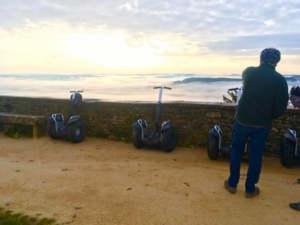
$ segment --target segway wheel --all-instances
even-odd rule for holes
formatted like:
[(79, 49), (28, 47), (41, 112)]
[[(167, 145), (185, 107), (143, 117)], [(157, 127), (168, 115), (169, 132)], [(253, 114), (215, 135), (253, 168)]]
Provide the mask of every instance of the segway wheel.
[(52, 139), (56, 139), (60, 138), (56, 135), (55, 127), (55, 123), (49, 122), (47, 122), (46, 128), (46, 132), (48, 136)]
[(280, 147), (280, 160), (282, 165), (286, 167), (292, 167), (295, 157), (295, 143), (288, 139), (284, 137), (282, 137)]
[(144, 143), (143, 143), (141, 130), (134, 127), (132, 133), (132, 141), (134, 146), (138, 149), (144, 147)]
[(80, 121), (77, 121), (68, 126), (67, 135), (68, 139), (74, 143), (78, 143), (83, 141), (86, 135), (86, 129), (85, 125)]
[(209, 158), (213, 160), (214, 160), (218, 159), (219, 155), (219, 143), (218, 143), (219, 141), (217, 137), (210, 135), (209, 135), (207, 147), (207, 153)]
[(172, 127), (162, 133), (162, 148), (163, 148), (165, 152), (172, 152), (175, 148), (177, 141), (177, 136), (176, 131), (174, 127)]

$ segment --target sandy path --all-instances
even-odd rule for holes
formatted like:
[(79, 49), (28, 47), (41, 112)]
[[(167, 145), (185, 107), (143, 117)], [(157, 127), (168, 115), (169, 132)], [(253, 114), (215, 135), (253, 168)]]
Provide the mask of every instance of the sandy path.
[(165, 153), (161, 150), (149, 149), (136, 150), (131, 144), (93, 138), (87, 138), (83, 143), (75, 144), (61, 140), (54, 141), (45, 136), (37, 140), (22, 138), (17, 140), (6, 137), (0, 134), (0, 207), (33, 215), (39, 214), (43, 217), (50, 217), (55, 218), (61, 223), (88, 225), (117, 224), (229, 224), (300, 224), (300, 213), (287, 207), (289, 202), (300, 201), (300, 186), (294, 182), (300, 176), (299, 169), (288, 169), (281, 167), (278, 159), (270, 158), (264, 158), (264, 164), (260, 183), (261, 194), (251, 200), (244, 197), (244, 183), (247, 164), (243, 162), (241, 180), (237, 194), (230, 194), (223, 187), (223, 183), (228, 175), (229, 160), (224, 158), (214, 161), (209, 160), (204, 149), (177, 148), (173, 153)]

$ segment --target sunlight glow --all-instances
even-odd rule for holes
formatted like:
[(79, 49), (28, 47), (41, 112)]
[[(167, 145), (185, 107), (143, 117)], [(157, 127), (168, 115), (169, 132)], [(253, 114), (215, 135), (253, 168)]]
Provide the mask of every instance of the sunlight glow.
[(65, 37), (67, 44), (67, 54), (87, 60), (100, 65), (112, 67), (140, 67), (152, 65), (162, 62), (162, 57), (155, 55), (154, 52), (149, 45), (145, 44), (138, 48), (133, 48), (126, 45), (125, 36), (123, 35), (114, 35), (116, 36), (101, 34), (70, 34)]

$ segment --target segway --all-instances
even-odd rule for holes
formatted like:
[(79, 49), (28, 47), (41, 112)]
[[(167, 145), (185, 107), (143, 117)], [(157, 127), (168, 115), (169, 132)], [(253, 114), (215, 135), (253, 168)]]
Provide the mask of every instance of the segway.
[(73, 108), (75, 107), (79, 107), (79, 104), (80, 106), (82, 99), (82, 95), (78, 92), (84, 92), (82, 91), (70, 91), (71, 95), (70, 100), (70, 107), (68, 115), (68, 121), (65, 125), (64, 117), (62, 113), (57, 113), (47, 118), (47, 122), (46, 131), (49, 137), (53, 139), (56, 139), (66, 137), (72, 142), (74, 143), (78, 143), (83, 141), (86, 135), (86, 128), (80, 118), (80, 115), (73, 116)]
[[(223, 155), (230, 154), (232, 152), (231, 145), (229, 144), (225, 144), (222, 142), (222, 138), (223, 134), (221, 128), (217, 125), (216, 125), (211, 129), (209, 130), (209, 134), (207, 146), (207, 153), (209, 158), (213, 160), (214, 160), (218, 159), (220, 151)], [(237, 91), (237, 95), (236, 110), (240, 99), (242, 95), (242, 88), (231, 88), (233, 89), (228, 89), (228, 91)], [(249, 140), (248, 140), (245, 146), (244, 154), (248, 155), (247, 154), (249, 151)], [(232, 138), (233, 136), (234, 130), (232, 133)]]
[(159, 94), (158, 101), (156, 106), (155, 115), (155, 131), (151, 133), (148, 130), (148, 125), (145, 119), (139, 119), (133, 124), (132, 139), (133, 145), (138, 149), (143, 147), (146, 145), (160, 145), (167, 152), (173, 151), (176, 145), (177, 139), (176, 131), (170, 121), (166, 121), (162, 122), (161, 127), (159, 127), (159, 120), (161, 109), (161, 101), (162, 97), (163, 89), (171, 90), (171, 88), (161, 86), (163, 87), (154, 87), (154, 89), (160, 89)]
[[(292, 167), (296, 160), (300, 160), (300, 148), (297, 144), (297, 135), (296, 131), (288, 128), (287, 129), (284, 134), (280, 141), (280, 151), (279, 153), (281, 164), (286, 167)], [(295, 87), (291, 87), (290, 95), (294, 95), (298, 97), (300, 97), (300, 91), (299, 86)]]

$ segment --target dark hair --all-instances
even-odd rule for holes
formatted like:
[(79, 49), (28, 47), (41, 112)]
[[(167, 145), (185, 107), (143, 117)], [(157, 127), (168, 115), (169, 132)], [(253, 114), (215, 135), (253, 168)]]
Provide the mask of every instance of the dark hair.
[(267, 48), (263, 50), (260, 55), (260, 58), (262, 62), (267, 63), (273, 65), (274, 65), (279, 62), (281, 58), (281, 54), (280, 51), (275, 48)]

